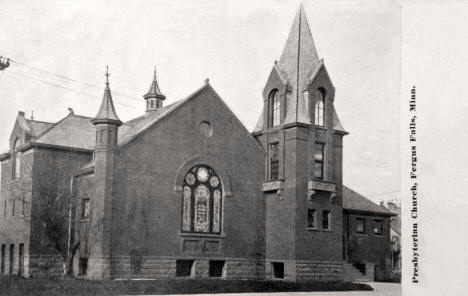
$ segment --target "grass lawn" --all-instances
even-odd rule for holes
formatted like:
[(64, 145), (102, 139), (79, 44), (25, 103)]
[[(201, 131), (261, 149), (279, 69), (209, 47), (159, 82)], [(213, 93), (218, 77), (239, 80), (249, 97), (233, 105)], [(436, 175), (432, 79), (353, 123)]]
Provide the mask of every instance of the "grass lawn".
[(108, 281), (96, 281), (68, 278), (37, 278), (25, 279), (5, 276), (0, 278), (0, 295), (45, 295), (50, 296), (67, 295), (123, 295), (160, 294), (217, 293), (263, 292), (311, 291), (345, 291), (356, 290), (369, 291), (373, 289), (369, 286), (364, 284), (358, 284), (343, 282), (315, 282), (299, 283), (279, 281), (261, 281), (217, 280), (213, 279), (205, 280), (182, 279), (160, 280), (152, 280), (130, 281), (126, 280)]

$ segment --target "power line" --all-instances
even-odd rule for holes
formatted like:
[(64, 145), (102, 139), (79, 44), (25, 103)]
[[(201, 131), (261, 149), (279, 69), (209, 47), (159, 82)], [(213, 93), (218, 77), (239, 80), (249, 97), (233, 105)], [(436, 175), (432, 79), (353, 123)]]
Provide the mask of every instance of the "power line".
[[(62, 75), (54, 73), (38, 67), (29, 65), (25, 63), (16, 60), (10, 59), (10, 61), (16, 64), (36, 70), (58, 78), (64, 80), (72, 82), (81, 84), (87, 87), (91, 87), (101, 89), (101, 87), (91, 83), (85, 82), (75, 79)], [(141, 102), (142, 101), (133, 97), (118, 91), (114, 90), (113, 91), (114, 95), (115, 95), (127, 98), (133, 100)]]
[[(91, 97), (101, 99), (99, 96), (94, 95), (77, 90), (60, 85), (49, 81), (44, 80), (17, 72), (12, 70), (8, 71), (15, 75), (21, 76), (29, 79), (37, 81), (67, 90), (74, 92)], [(134, 106), (122, 103), (116, 101), (115, 103), (124, 106), (131, 108), (138, 109), (140, 108)]]

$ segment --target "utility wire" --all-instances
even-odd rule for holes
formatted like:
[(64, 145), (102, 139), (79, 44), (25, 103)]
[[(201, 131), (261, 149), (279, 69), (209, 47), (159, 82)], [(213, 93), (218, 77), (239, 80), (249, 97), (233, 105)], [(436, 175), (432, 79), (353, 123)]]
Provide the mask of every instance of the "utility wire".
[[(87, 93), (74, 89), (63, 86), (49, 81), (44, 80), (21, 73), (16, 71), (10, 70), (9, 72), (15, 75), (24, 77), (33, 80), (37, 81), (67, 90), (74, 92), (91, 97), (101, 99), (99, 96), (94, 95)], [(115, 101), (115, 103), (123, 106), (136, 109), (140, 109), (138, 107), (122, 103)]]
[[(57, 74), (54, 73), (38, 67), (29, 65), (27, 64), (16, 60), (10, 59), (10, 61), (16, 64), (36, 70), (61, 79), (63, 80), (70, 81), (72, 82), (81, 84), (87, 87), (91, 87), (101, 89), (101, 87), (97, 86), (97, 85), (67, 77), (63, 75)], [(124, 97), (129, 99), (141, 102), (142, 101), (131, 96), (125, 94), (118, 91), (113, 90), (113, 93), (118, 96)]]

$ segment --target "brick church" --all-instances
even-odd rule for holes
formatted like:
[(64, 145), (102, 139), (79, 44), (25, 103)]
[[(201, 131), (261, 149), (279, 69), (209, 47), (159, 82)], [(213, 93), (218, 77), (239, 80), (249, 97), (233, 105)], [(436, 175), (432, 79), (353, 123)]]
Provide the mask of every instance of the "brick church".
[[(304, 11), (301, 7), (295, 18), (281, 57), (273, 66), (262, 94), (263, 110), (253, 131), (249, 132), (223, 101), (208, 81), (186, 98), (168, 103), (158, 84), (156, 74), (142, 104), (141, 116), (126, 122), (121, 121), (113, 103), (108, 74), (101, 104), (95, 117), (78, 116), (70, 109), (69, 115), (54, 124), (25, 118), (24, 113), (19, 113), (10, 138), (10, 151), (0, 155), (2, 176), (1, 180), (0, 221), (1, 273), (33, 276), (45, 273), (61, 273), (62, 264), (56, 248), (50, 248), (51, 243), (63, 244), (61, 252), (72, 256), (71, 264), (74, 274), (92, 279), (193, 277), (198, 278), (220, 277), (228, 279), (284, 279), (293, 281), (346, 279), (345, 273), (359, 270), (363, 277), (388, 279), (391, 268), (389, 234), (391, 213), (344, 186), (342, 180), (343, 137), (348, 134), (341, 124), (334, 107), (335, 90), (323, 60), (318, 57)], [(45, 216), (56, 204), (60, 204), (52, 217), (64, 214), (67, 234), (58, 238), (43, 229), (43, 225), (52, 221), (37, 223), (33, 218)], [(53, 204), (46, 201), (51, 195), (55, 198)]]

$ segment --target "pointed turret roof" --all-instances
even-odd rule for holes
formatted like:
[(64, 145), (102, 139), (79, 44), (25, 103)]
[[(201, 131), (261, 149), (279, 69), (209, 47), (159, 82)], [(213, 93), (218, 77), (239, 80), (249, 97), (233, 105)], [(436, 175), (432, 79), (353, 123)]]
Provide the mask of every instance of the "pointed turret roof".
[(312, 74), (320, 68), (322, 63), (318, 56), (303, 6), (301, 4), (296, 15), (282, 54), (278, 64), (279, 69), (286, 75), (292, 89), (291, 99), (288, 103), (288, 111), (286, 115), (286, 122), (308, 122), (308, 115), (304, 110), (306, 109), (304, 105), (303, 92), (306, 88), (308, 81)]
[(121, 125), (122, 123), (118, 117), (116, 112), (114, 106), (110, 89), (109, 84), (109, 77), (110, 75), (108, 71), (108, 66), (105, 76), (106, 76), (106, 84), (104, 94), (101, 105), (97, 114), (91, 121), (93, 124), (104, 123), (111, 123)]
[(143, 97), (146, 99), (149, 98), (159, 98), (163, 100), (166, 98), (162, 93), (160, 90), (157, 80), (156, 69), (156, 67), (155, 67), (153, 80), (149, 90)]

